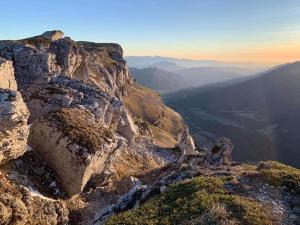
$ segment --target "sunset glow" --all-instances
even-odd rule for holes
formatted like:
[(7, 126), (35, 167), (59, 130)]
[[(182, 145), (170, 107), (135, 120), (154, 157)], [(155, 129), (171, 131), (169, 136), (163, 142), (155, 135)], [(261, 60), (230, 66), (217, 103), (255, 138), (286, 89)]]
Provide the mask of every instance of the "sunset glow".
[[(179, 0), (169, 1), (148, 0), (142, 1), (109, 1), (105, 0), (101, 1), (91, 0), (88, 5), (84, 0), (72, 1), (68, 0), (64, 1), (54, 0), (50, 3), (31, 0), (29, 1), (6, 1), (2, 3), (5, 10), (1, 15), (2, 19), (0, 23), (3, 31), (0, 35), (0, 39), (17, 39), (43, 32), (44, 30), (59, 29), (65, 32), (66, 36), (71, 36), (77, 40), (88, 40), (96, 42), (115, 42), (122, 45), (125, 55), (148, 56), (165, 56), (192, 59), (219, 60), (227, 62), (242, 63), (257, 65), (271, 65), (300, 60), (300, 1), (292, 0), (281, 1), (267, 0), (242, 1), (236, 0), (207, 0), (201, 1), (195, 0), (183, 1)], [(38, 20), (28, 14), (34, 10)], [(47, 12), (39, 9), (47, 8)], [(58, 3), (61, 7), (55, 7)]]

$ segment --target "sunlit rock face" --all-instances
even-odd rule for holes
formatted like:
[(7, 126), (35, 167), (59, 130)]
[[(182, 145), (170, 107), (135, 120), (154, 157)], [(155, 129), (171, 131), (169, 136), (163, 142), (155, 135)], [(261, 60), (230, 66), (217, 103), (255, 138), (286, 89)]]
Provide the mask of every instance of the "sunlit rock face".
[(17, 90), (17, 84), (14, 75), (14, 71), (12, 61), (6, 60), (2, 58), (0, 58), (0, 88), (4, 89)]
[(63, 109), (51, 113), (44, 117), (34, 122), (31, 128), (29, 143), (34, 149), (38, 150), (46, 161), (57, 173), (64, 188), (70, 196), (81, 193), (85, 185), (91, 176), (96, 173), (102, 173), (107, 159), (118, 146), (118, 139), (113, 132), (103, 126), (102, 122), (97, 122), (89, 111), (82, 109)]
[(179, 143), (178, 145), (180, 149), (183, 153), (183, 154), (187, 155), (191, 155), (196, 153), (196, 149), (195, 144), (193, 139), (189, 133), (188, 129), (186, 128), (181, 134), (179, 139)]
[[(195, 149), (193, 142), (180, 115), (166, 107), (158, 94), (136, 84), (129, 72), (126, 62), (123, 58), (123, 49), (117, 44), (109, 43), (105, 44), (79, 41), (75, 41), (68, 37), (64, 37), (64, 32), (55, 30), (46, 32), (41, 35), (14, 41), (0, 41), (0, 60), (1, 102), (1, 140), (0, 144), (6, 148), (0, 159), (5, 163), (23, 154), (27, 143), (31, 150), (39, 153), (45, 162), (56, 174), (59, 183), (69, 196), (81, 194), (91, 178), (100, 177), (101, 182), (94, 185), (105, 185), (113, 189), (115, 184), (133, 174), (137, 175), (161, 168), (176, 161), (179, 157), (178, 152), (174, 151), (178, 146), (182, 154), (192, 154)], [(29, 133), (27, 124), (31, 124), (29, 139), (27, 139)]]
[(58, 30), (54, 30), (52, 31), (48, 31), (44, 32), (41, 36), (45, 38), (50, 40), (51, 41), (55, 41), (61, 39), (64, 35), (64, 33), (62, 31)]
[(52, 76), (56, 74), (64, 75), (88, 83), (98, 86), (101, 90), (120, 97), (126, 94), (126, 86), (134, 81), (129, 73), (127, 65), (123, 58), (123, 49), (117, 44), (103, 44), (88, 42), (76, 42), (68, 37), (63, 37), (63, 33), (59, 31), (49, 31), (39, 36), (15, 41), (0, 41), (0, 56), (4, 58), (12, 60), (14, 64), (16, 76), (20, 90), (25, 91), (30, 85), (34, 84), (35, 80), (41, 77)]

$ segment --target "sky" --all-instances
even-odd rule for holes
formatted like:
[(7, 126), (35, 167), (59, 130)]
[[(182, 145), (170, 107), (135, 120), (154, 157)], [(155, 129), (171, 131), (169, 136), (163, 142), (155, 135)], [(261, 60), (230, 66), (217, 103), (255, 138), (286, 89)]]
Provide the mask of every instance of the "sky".
[(150, 56), (166, 56), (193, 59), (218, 60), (228, 62), (262, 65), (271, 65), (300, 60), (300, 0), (173, 0), (52, 0), (48, 1), (32, 0), (13, 0), (7, 1), (1, 0), (0, 28), (0, 39), (19, 39), (40, 34), (47, 30), (60, 29), (68, 36), (75, 40), (85, 40), (97, 42), (115, 42), (122, 45), (125, 55)]

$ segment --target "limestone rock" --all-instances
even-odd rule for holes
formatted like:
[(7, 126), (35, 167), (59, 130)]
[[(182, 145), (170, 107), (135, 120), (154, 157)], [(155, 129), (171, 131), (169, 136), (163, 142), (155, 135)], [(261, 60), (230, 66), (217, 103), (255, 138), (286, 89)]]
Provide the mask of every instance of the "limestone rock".
[(124, 106), (124, 104), (117, 98), (105, 92), (100, 91), (97, 86), (83, 83), (81, 81), (72, 79), (64, 76), (54, 76), (45, 81), (41, 81), (39, 85), (35, 84), (28, 88), (27, 100), (27, 104), (31, 112), (30, 122), (51, 111), (60, 109), (61, 108), (83, 108), (91, 112), (96, 120), (102, 122), (105, 127), (110, 127), (110, 129), (117, 132), (131, 141), (138, 132), (137, 129), (131, 118), (131, 116)]
[(3, 164), (12, 159), (16, 158), (24, 153), (26, 149), (27, 140), (29, 129), (27, 125), (27, 121), (29, 116), (29, 112), (19, 92), (6, 89), (0, 89), (0, 164)]
[(119, 123), (118, 122), (117, 132), (121, 135), (128, 139), (128, 140), (132, 140), (138, 133), (138, 131), (136, 125), (135, 125), (133, 120), (129, 114), (125, 109), (124, 111), (122, 111)]
[(14, 75), (14, 71), (12, 61), (6, 60), (2, 58), (0, 58), (0, 88), (14, 90), (16, 91), (17, 90), (17, 86)]
[(17, 41), (0, 41), (0, 57), (14, 61), (15, 73), (20, 90), (25, 91), (38, 78), (58, 74), (81, 80), (88, 83), (97, 85), (101, 90), (120, 97), (127, 94), (126, 89), (127, 84), (132, 83), (133, 80), (130, 74), (126, 63), (123, 59), (123, 49), (117, 44), (103, 44), (88, 42), (76, 42), (67, 37), (62, 38), (63, 34), (61, 31), (48, 31), (41, 35)]
[(35, 80), (41, 77), (46, 77), (46, 76), (60, 73), (60, 67), (56, 63), (55, 56), (49, 53), (40, 51), (40, 50), (30, 45), (24, 44), (20, 42), (10, 41), (0, 41), (0, 57), (2, 57), (13, 61), (14, 68), (15, 72), (15, 76), (18, 86), (19, 90), (24, 94), (26, 89), (32, 84), (33, 84)]
[(207, 159), (210, 164), (219, 165), (229, 164), (231, 161), (231, 156), (234, 146), (230, 139), (225, 137), (220, 137), (216, 142), (214, 146), (209, 152), (207, 156)]
[(93, 174), (102, 172), (106, 161), (116, 148), (118, 138), (108, 129), (104, 127), (102, 123), (96, 121), (90, 112), (82, 109), (63, 109), (59, 111), (53, 112), (37, 121), (32, 125), (29, 140), (30, 145), (35, 149), (41, 152), (42, 156), (46, 161), (56, 172), (59, 175), (61, 184), (65, 190), (70, 196), (81, 193), (85, 185)]
[(64, 33), (62, 31), (58, 30), (54, 30), (52, 31), (48, 31), (44, 32), (41, 36), (42, 36), (49, 39), (51, 41), (55, 41), (61, 39), (64, 35)]
[[(76, 72), (77, 75), (80, 72), (75, 70), (79, 69), (79, 67), (83, 61), (83, 55), (84, 55), (88, 54), (84, 52), (83, 48), (74, 41), (67, 37), (56, 41), (50, 44), (49, 51), (56, 56), (56, 60), (58, 65), (60, 65), (61, 69), (61, 73), (67, 76), (74, 77)], [(82, 77), (78, 77), (78, 78), (85, 79), (83, 75)], [(79, 53), (83, 53), (82, 55)]]
[(191, 136), (187, 128), (185, 128), (181, 134), (179, 139), (179, 143), (178, 146), (180, 149), (183, 155), (190, 155), (195, 154), (195, 149), (196, 149), (193, 138)]

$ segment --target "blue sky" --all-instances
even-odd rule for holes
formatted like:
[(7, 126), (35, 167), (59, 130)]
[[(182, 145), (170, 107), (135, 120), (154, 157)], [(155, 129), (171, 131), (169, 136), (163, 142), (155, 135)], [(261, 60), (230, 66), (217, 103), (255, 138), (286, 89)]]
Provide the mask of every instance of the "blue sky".
[[(125, 55), (155, 55), (170, 56), (199, 59), (217, 59), (227, 61), (259, 61), (267, 63), (272, 61), (284, 61), (286, 54), (286, 60), (293, 60), (300, 56), (296, 51), (300, 50), (300, 0), (253, 0), (249, 1), (241, 0), (163, 0), (91, 0), (87, 1), (81, 0), (54, 0), (48, 1), (26, 0), (11, 0), (1, 2), (0, 24), (1, 28), (0, 39), (17, 39), (39, 34), (47, 30), (60, 29), (75, 40), (87, 40), (99, 42), (116, 42), (121, 44), (125, 51)], [(275, 59), (274, 55), (283, 56)]]

